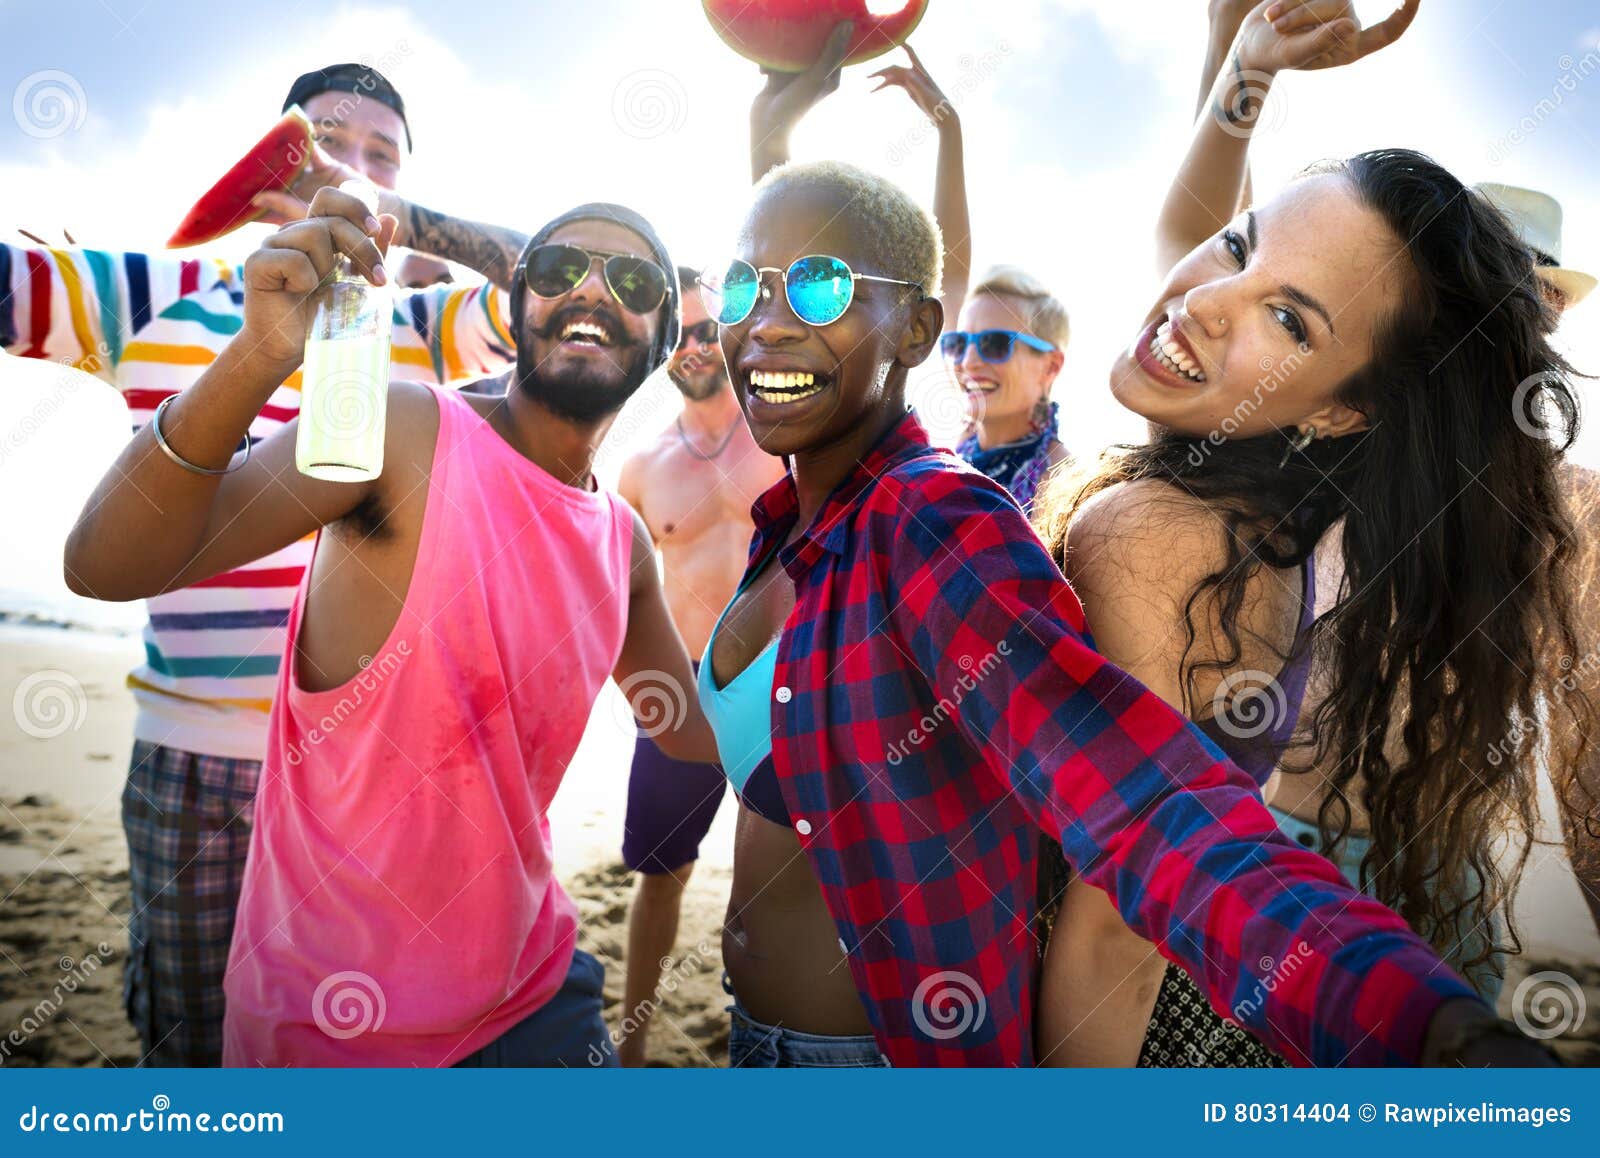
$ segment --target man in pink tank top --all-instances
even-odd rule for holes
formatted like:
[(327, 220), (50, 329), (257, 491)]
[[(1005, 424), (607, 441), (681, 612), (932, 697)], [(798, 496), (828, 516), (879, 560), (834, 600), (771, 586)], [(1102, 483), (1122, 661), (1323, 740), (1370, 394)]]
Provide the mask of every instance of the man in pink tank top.
[(577, 911), (554, 877), (547, 811), (605, 678), (614, 676), (669, 756), (713, 760), (716, 747), (698, 709), (689, 659), (666, 608), (647, 530), (621, 498), (599, 489), (590, 470), (596, 450), (620, 407), (677, 344), (679, 293), (670, 256), (645, 220), (620, 206), (587, 204), (551, 222), (531, 238), (512, 286), (519, 359), (513, 376), (484, 395), (460, 395), (402, 381), (389, 385), (382, 474), (366, 483), (316, 481), (294, 469), (295, 421), (242, 456), (234, 451), (265, 399), (301, 362), (317, 286), (343, 254), (374, 285), (388, 282), (381, 258), (396, 225), (343, 193), (322, 189), (305, 220), (284, 227), (246, 261), (244, 327), (195, 384), (165, 407), (117, 460), (85, 507), (67, 547), (68, 572), (100, 598), (131, 599), (190, 584), (317, 533), (315, 555), (292, 612), (226, 982), (225, 1065), (615, 1065), (601, 1016), (601, 966), (575, 949)]

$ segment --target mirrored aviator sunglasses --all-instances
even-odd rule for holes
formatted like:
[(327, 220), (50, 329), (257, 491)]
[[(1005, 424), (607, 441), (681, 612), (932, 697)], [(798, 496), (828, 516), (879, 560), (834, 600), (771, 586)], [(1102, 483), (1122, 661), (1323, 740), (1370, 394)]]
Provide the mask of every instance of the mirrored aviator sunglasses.
[(667, 294), (667, 275), (654, 261), (630, 255), (588, 250), (577, 246), (562, 244), (547, 244), (535, 247), (528, 254), (524, 274), (527, 288), (540, 298), (553, 299), (570, 292), (584, 282), (594, 261), (601, 261), (605, 283), (613, 296), (623, 307), (635, 314), (648, 314), (661, 305)]
[(720, 325), (729, 326), (740, 324), (751, 314), (762, 291), (762, 277), (770, 272), (783, 274), (786, 299), (795, 315), (808, 326), (824, 326), (840, 319), (852, 303), (857, 280), (900, 285), (922, 290), (918, 283), (879, 276), (855, 273), (843, 259), (827, 255), (807, 255), (796, 260), (785, 270), (769, 267), (758, 268), (738, 258), (709, 269), (700, 279), (701, 296), (707, 311)]

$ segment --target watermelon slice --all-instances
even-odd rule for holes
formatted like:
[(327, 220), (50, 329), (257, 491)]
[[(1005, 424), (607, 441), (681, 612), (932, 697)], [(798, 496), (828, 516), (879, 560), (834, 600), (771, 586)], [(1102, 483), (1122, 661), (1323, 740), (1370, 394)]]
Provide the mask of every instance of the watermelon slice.
[(854, 22), (854, 31), (844, 63), (855, 64), (884, 54), (908, 38), (926, 12), (927, 0), (714, 0), (703, 0), (705, 12), (717, 34), (735, 51), (774, 72), (800, 72), (812, 64), (821, 53), (830, 31), (842, 20)]
[(264, 214), (250, 202), (258, 193), (288, 189), (311, 156), (313, 125), (298, 105), (292, 105), (278, 122), (192, 206), (167, 243), (169, 248), (188, 247), (215, 239)]

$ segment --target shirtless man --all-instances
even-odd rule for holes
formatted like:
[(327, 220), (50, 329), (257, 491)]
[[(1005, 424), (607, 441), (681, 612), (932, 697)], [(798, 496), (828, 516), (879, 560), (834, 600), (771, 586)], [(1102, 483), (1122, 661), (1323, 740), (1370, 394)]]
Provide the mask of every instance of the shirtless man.
[[(719, 612), (730, 601), (745, 567), (753, 526), (749, 511), (754, 500), (784, 473), (783, 463), (758, 449), (744, 422), (717, 343), (717, 326), (707, 315), (696, 290), (696, 271), (678, 268), (684, 321), (680, 342), (666, 370), (684, 398), (684, 412), (655, 441), (624, 464), (618, 492), (640, 513), (662, 557), (665, 599), (692, 658), (701, 657)], [(653, 737), (655, 729), (640, 727), (630, 777), (623, 849), (625, 863), (641, 875), (630, 915), (620, 1061), (627, 1067), (645, 1063), (647, 1025), (653, 1010), (662, 961), (675, 945), (684, 888), (722, 797), (726, 780), (717, 765), (682, 762), (663, 755)]]

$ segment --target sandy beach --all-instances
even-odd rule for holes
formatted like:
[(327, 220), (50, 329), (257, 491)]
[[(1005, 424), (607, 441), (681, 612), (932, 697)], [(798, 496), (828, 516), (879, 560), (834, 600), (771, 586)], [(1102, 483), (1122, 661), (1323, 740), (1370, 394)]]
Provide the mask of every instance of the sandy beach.
[[(0, 690), (14, 710), (0, 717), (0, 1066), (129, 1066), (139, 1061), (138, 1041), (122, 1012), (121, 987), (129, 903), (126, 852), (120, 825), (120, 797), (131, 741), (134, 706), (122, 679), (142, 651), (136, 636), (0, 624)], [(633, 880), (618, 858), (632, 733), (625, 702), (608, 686), (551, 813), (551, 828), (564, 883), (581, 911), (581, 945), (607, 965), (607, 1014), (614, 1030), (622, 1018), (622, 960)], [(1554, 1041), (1569, 1063), (1600, 1066), (1600, 944), (1559, 847), (1537, 848), (1521, 895), (1526, 953), (1513, 964), (1501, 1008), (1509, 1017), (1516, 1002), (1535, 1029), (1568, 1025)], [(726, 1063), (726, 997), (721, 987), (720, 932), (731, 872), (733, 807), (725, 801), (687, 892), (676, 959), (662, 974), (667, 981), (651, 1035), (651, 1063), (669, 1066), (719, 1066)]]
[[(136, 636), (0, 624), (0, 692), (12, 710), (0, 715), (0, 1066), (129, 1066), (139, 1062), (138, 1040), (123, 1014), (121, 992), (129, 903), (126, 848), (120, 822), (120, 796), (131, 748), (134, 705), (123, 679), (143, 650)], [(608, 685), (551, 811), (551, 826), (564, 884), (581, 912), (580, 945), (606, 963), (607, 1017), (614, 1030), (622, 1018), (622, 963), (632, 879), (619, 857), (632, 730), (624, 700)], [(731, 874), (733, 806), (724, 802), (685, 897), (677, 958), (664, 972), (663, 996), (652, 1027), (650, 1062), (668, 1066), (718, 1066), (726, 1064), (726, 996), (721, 986), (720, 934)]]

